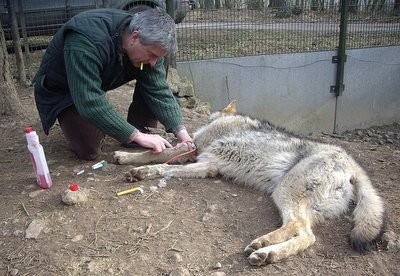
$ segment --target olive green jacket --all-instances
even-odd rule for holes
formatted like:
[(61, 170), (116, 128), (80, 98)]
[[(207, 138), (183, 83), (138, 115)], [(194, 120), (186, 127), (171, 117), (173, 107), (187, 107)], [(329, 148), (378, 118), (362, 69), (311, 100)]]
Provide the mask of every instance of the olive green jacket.
[(55, 34), (46, 51), (39, 69), (34, 79), (35, 85), (35, 99), (43, 127), (46, 135), (54, 124), (58, 115), (67, 107), (74, 105), (80, 114), (91, 122), (106, 134), (122, 142), (126, 142), (135, 129), (113, 107), (106, 98), (106, 92), (122, 85), (134, 79), (141, 84), (144, 100), (154, 114), (167, 130), (172, 130), (183, 124), (180, 108), (166, 81), (166, 74), (163, 64), (164, 59), (160, 58), (154, 67), (147, 65), (141, 70), (132, 66), (128, 58), (121, 51), (121, 36), (131, 17), (130, 13), (115, 9), (97, 9), (81, 13), (70, 20)]

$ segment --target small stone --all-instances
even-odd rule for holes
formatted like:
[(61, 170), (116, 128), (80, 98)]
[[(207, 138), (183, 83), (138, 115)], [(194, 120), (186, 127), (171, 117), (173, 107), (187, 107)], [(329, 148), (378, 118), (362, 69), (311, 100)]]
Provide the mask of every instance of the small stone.
[(67, 205), (74, 205), (78, 203), (86, 202), (88, 198), (88, 196), (86, 190), (82, 188), (80, 188), (80, 189), (76, 191), (72, 191), (69, 189), (65, 190), (63, 194), (61, 196), (62, 202), (66, 204)]
[(158, 188), (157, 186), (150, 186), (149, 188), (151, 192), (156, 192)]
[(17, 269), (10, 269), (9, 271), (9, 275), (12, 276), (16, 276), (19, 272), (19, 270)]
[(45, 222), (41, 219), (36, 219), (31, 222), (26, 230), (25, 234), (25, 238), (28, 239), (37, 239), (42, 230), (45, 226)]
[(204, 215), (201, 220), (203, 222), (204, 222), (208, 221), (212, 219), (212, 215), (208, 213), (204, 214)]
[(190, 274), (188, 270), (184, 268), (180, 267), (181, 268), (178, 268), (170, 272), (169, 276), (190, 276)]
[(44, 191), (45, 190), (35, 190), (37, 191), (30, 192), (29, 195), (30, 198), (34, 198)]
[(21, 236), (23, 233), (23, 231), (21, 230), (15, 230), (13, 233), (14, 236)]
[(94, 273), (96, 270), (98, 264), (94, 261), (89, 261), (91, 262), (87, 263), (87, 269), (90, 271), (88, 272)]
[(209, 211), (211, 213), (215, 213), (217, 211), (218, 207), (218, 205), (216, 204), (212, 204), (208, 206), (207, 211)]
[(70, 240), (73, 242), (77, 242), (82, 240), (83, 239), (83, 235), (79, 234), (80, 235), (77, 235), (73, 238)]
[(367, 135), (370, 137), (374, 137), (375, 135), (374, 130), (373, 129), (369, 129), (368, 131), (367, 129)]
[(218, 269), (222, 268), (222, 266), (220, 262), (217, 262), (213, 267), (213, 269)]
[(226, 275), (225, 272), (214, 272), (209, 275), (211, 276), (225, 276)]
[(163, 177), (163, 179), (160, 179), (158, 184), (156, 185), (161, 188), (165, 188), (167, 185), (166, 181)]
[(150, 217), (151, 215), (149, 211), (147, 210), (139, 210), (140, 215), (144, 216), (145, 217)]
[(169, 255), (169, 257), (170, 261), (174, 263), (179, 263), (183, 261), (183, 260), (182, 256), (178, 253), (175, 252)]

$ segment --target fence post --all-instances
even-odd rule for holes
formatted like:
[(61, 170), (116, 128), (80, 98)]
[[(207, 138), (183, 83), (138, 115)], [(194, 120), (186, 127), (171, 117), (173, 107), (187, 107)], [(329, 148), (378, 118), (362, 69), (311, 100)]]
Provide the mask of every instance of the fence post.
[[(175, 12), (175, 8), (178, 8), (173, 6), (175, 5), (175, 0), (166, 0), (166, 8), (169, 15), (173, 18), (175, 18), (174, 14)], [(169, 65), (170, 65), (174, 68), (176, 68), (176, 55), (174, 54), (170, 54), (169, 57), (166, 58), (166, 60), (168, 60)], [(168, 71), (167, 72), (168, 74)]]
[(344, 74), (344, 67), (346, 60), (346, 39), (347, 35), (348, 13), (348, 0), (342, 0), (341, 3), (340, 29), (339, 35), (339, 39), (338, 52), (337, 56), (332, 57), (332, 62), (337, 63), (337, 67), (336, 80), (335, 86), (331, 86), (330, 93), (335, 93), (336, 97), (341, 96), (343, 92), (344, 88), (343, 80)]
[(341, 7), (340, 26), (339, 39), (338, 52), (337, 56), (332, 56), (332, 62), (337, 63), (336, 80), (335, 86), (331, 86), (330, 91), (335, 94), (335, 108), (333, 129), (333, 133), (337, 133), (337, 125), (338, 103), (338, 97), (343, 94), (344, 86), (343, 82), (344, 72), (344, 65), (346, 61), (346, 40), (347, 34), (348, 12), (348, 7), (349, 9), (348, 0), (341, 0)]

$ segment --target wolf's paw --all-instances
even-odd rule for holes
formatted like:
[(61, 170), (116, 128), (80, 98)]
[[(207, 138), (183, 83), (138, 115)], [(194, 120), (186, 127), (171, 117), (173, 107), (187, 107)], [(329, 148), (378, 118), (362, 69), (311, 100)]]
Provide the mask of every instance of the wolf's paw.
[(138, 167), (130, 170), (125, 174), (126, 180), (130, 182), (137, 182), (145, 179), (148, 173), (146, 167)]
[(276, 260), (276, 256), (275, 252), (270, 251), (265, 248), (262, 248), (262, 249), (255, 251), (249, 255), (248, 260), (251, 265), (258, 266), (274, 263)]
[(246, 255), (249, 255), (255, 251), (262, 247), (262, 244), (259, 242), (255, 240), (251, 243), (252, 244), (247, 245), (244, 251)]
[(260, 266), (265, 264), (268, 256), (269, 255), (263, 252), (257, 253), (258, 252), (253, 252), (248, 258), (249, 263), (252, 265), (256, 266)]
[(123, 158), (123, 155), (124, 153), (120, 151), (116, 151), (113, 153), (112, 160), (113, 158), (113, 163), (117, 164), (121, 164), (120, 163), (121, 158)]

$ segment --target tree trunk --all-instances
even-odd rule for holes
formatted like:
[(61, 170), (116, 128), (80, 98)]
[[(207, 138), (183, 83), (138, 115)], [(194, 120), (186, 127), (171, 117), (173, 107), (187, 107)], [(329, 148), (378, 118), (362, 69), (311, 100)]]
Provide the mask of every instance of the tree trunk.
[(214, 1), (212, 0), (204, 0), (204, 9), (209, 10), (210, 10), (215, 8)]
[(32, 74), (30, 67), (31, 63), (30, 53), (29, 42), (27, 32), (25, 16), (23, 7), (22, 2), (24, 0), (18, 0), (18, 5), (17, 3), (19, 14), (18, 18), (21, 26), (23, 40), (23, 44), (24, 54), (25, 52), (27, 74), (31, 79), (32, 77), (33, 72)]
[(5, 41), (4, 32), (0, 21), (0, 115), (14, 115), (23, 114), (23, 109), (21, 104), (15, 87), (13, 81), (11, 77), (8, 59), (8, 55)]
[(14, 47), (14, 53), (15, 53), (17, 69), (18, 69), (19, 80), (22, 85), (26, 85), (27, 84), (27, 80), (26, 76), (24, 59), (22, 54), (21, 41), (18, 28), (18, 23), (15, 11), (14, 2), (15, 1), (6, 0), (7, 5), (8, 9), (8, 14), (9, 12), (11, 22), (10, 22), (13, 41)]

